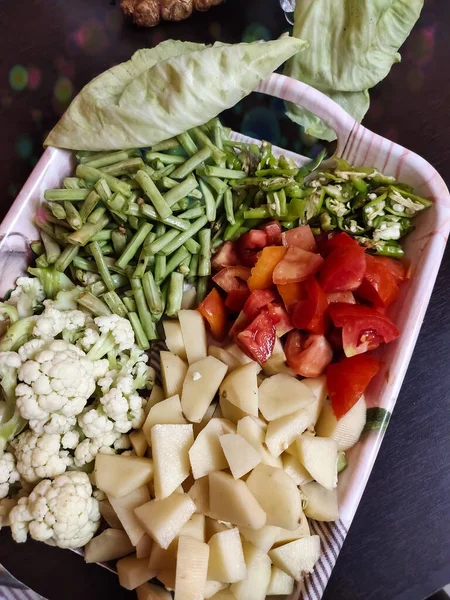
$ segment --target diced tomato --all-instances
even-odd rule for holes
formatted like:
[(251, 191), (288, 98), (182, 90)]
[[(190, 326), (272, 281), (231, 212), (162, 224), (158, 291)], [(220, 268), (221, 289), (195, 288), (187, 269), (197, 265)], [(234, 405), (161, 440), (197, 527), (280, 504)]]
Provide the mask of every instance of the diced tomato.
[(237, 290), (233, 290), (228, 293), (225, 302), (225, 306), (232, 312), (237, 312), (241, 311), (246, 301), (250, 294), (250, 290), (239, 289)]
[(280, 224), (278, 221), (271, 221), (266, 223), (262, 226), (262, 230), (266, 233), (267, 239), (267, 245), (271, 246), (276, 244), (276, 246), (281, 245), (282, 241), (282, 232)]
[(388, 343), (396, 339), (399, 335), (399, 331), (389, 318), (372, 307), (342, 303), (330, 304), (329, 311), (330, 315), (333, 322), (336, 327), (342, 327), (342, 333), (343, 345), (346, 356), (349, 357), (375, 349), (381, 343)]
[(257, 316), (249, 326), (237, 336), (237, 342), (247, 355), (261, 364), (265, 363), (271, 355), (273, 351), (276, 339), (276, 332), (275, 327), (270, 317), (266, 311)]
[(247, 282), (249, 290), (264, 289), (272, 287), (273, 283), (272, 279), (274, 270), (276, 266), (283, 258), (286, 252), (286, 248), (279, 246), (268, 246), (261, 251), (258, 255), (257, 262), (251, 271), (251, 275)]
[(253, 290), (244, 305), (243, 311), (250, 321), (254, 319), (261, 310), (276, 299), (275, 293), (271, 290)]
[(364, 278), (360, 286), (356, 292), (357, 296), (366, 300), (377, 307), (385, 308), (391, 304), (397, 297), (399, 292), (399, 288), (397, 284), (397, 279), (387, 267), (385, 263), (381, 261), (379, 257), (366, 255), (366, 270)]
[(309, 331), (316, 334), (324, 334), (326, 329), (326, 312), (328, 308), (328, 301), (325, 293), (315, 278), (313, 277), (303, 283), (305, 298), (300, 300), (295, 304), (292, 315), (292, 321), (295, 328)]
[(304, 281), (317, 272), (321, 267), (324, 261), (320, 255), (306, 251), (300, 248), (293, 247), (289, 247), (284, 258), (278, 263), (274, 270), (273, 277), (273, 282), (277, 285)]
[(379, 370), (380, 364), (378, 360), (372, 356), (363, 354), (349, 358), (345, 358), (339, 362), (335, 363), (329, 365), (326, 372), (327, 388), (333, 410), (337, 419), (342, 418), (353, 406), (359, 399), (365, 391), (371, 380)]
[(223, 268), (227, 267), (238, 266), (240, 263), (238, 254), (234, 242), (227, 241), (220, 247), (216, 253), (212, 258), (211, 263), (213, 270), (218, 271)]
[(274, 302), (267, 305), (268, 314), (271, 318), (275, 326), (276, 330), (277, 337), (281, 337), (293, 329), (293, 325), (289, 316), (284, 307), (280, 303)]
[(355, 298), (352, 292), (348, 291), (349, 292), (334, 292), (326, 294), (329, 305), (330, 304), (339, 302), (352, 304), (356, 304)]
[(342, 333), (342, 329), (336, 327), (332, 325), (328, 333), (327, 334), (327, 338), (332, 347), (337, 351), (342, 351), (343, 349)]
[(285, 307), (289, 312), (296, 302), (304, 296), (303, 285), (301, 282), (292, 282), (294, 283), (281, 284), (277, 285), (278, 292), (283, 300)]
[(337, 235), (329, 237), (327, 244), (327, 252), (329, 253), (334, 250), (338, 248), (349, 247), (360, 247), (357, 241), (346, 233), (342, 232)]
[(257, 255), (263, 248), (267, 246), (267, 236), (265, 231), (253, 229), (241, 235), (237, 242), (237, 248), (241, 263), (248, 267), (253, 267), (257, 261)]
[(398, 282), (403, 282), (404, 280), (409, 278), (407, 274), (410, 265), (406, 258), (402, 260), (402, 261), (388, 257), (377, 256), (372, 258), (376, 258), (379, 263), (383, 264), (388, 271), (393, 275)]
[(316, 377), (323, 373), (331, 361), (333, 356), (333, 352), (329, 343), (325, 337), (321, 335), (310, 334), (304, 337), (299, 331), (295, 330), (288, 334), (286, 343), (284, 348), (288, 364), (293, 369), (296, 374), (306, 377)]
[(213, 281), (226, 292), (229, 292), (237, 290), (247, 290), (248, 287), (246, 282), (250, 276), (251, 272), (250, 268), (239, 266), (229, 267), (221, 269), (213, 278)]
[(311, 252), (317, 252), (317, 246), (316, 241), (309, 225), (305, 225), (283, 232), (282, 237), (282, 242), (284, 246), (301, 248), (302, 249)]
[(242, 309), (232, 326), (229, 332), (230, 339), (235, 339), (237, 335), (241, 332), (251, 323), (252, 319), (249, 319)]
[(357, 245), (355, 246), (349, 245), (335, 249), (328, 255), (320, 269), (319, 280), (325, 292), (352, 291), (359, 287), (363, 279), (366, 269), (366, 257), (364, 249)]
[(203, 317), (208, 323), (212, 334), (215, 339), (220, 340), (224, 339), (226, 332), (227, 312), (223, 300), (215, 287), (199, 305), (197, 309)]

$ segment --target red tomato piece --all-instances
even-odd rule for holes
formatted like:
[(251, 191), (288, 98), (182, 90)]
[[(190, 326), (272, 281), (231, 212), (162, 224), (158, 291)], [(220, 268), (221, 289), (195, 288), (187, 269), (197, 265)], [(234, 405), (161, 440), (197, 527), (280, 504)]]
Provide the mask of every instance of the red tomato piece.
[(357, 241), (346, 233), (343, 232), (329, 238), (327, 244), (327, 249), (328, 253), (337, 248), (350, 247), (360, 247)]
[(212, 258), (211, 263), (213, 270), (218, 271), (223, 268), (227, 267), (238, 266), (239, 264), (239, 257), (234, 242), (228, 241), (221, 246)]
[(271, 318), (275, 326), (276, 330), (277, 337), (281, 337), (293, 329), (293, 325), (289, 316), (284, 307), (280, 303), (274, 302), (267, 305), (268, 314)]
[(225, 306), (232, 312), (237, 312), (241, 311), (246, 301), (250, 294), (250, 290), (239, 289), (237, 290), (233, 290), (228, 293), (225, 302)]
[(306, 251), (300, 248), (293, 247), (289, 247), (284, 258), (278, 263), (274, 270), (273, 277), (273, 282), (277, 285), (304, 281), (317, 272), (321, 267), (324, 261), (320, 255)]
[(366, 257), (364, 249), (358, 245), (354, 246), (350, 245), (334, 249), (327, 257), (320, 270), (319, 276), (319, 280), (325, 292), (352, 291), (359, 287), (363, 279), (366, 269)]
[(212, 334), (215, 339), (220, 340), (224, 339), (226, 334), (227, 312), (223, 301), (217, 289), (213, 288), (211, 292), (206, 297), (199, 305), (197, 309), (203, 317), (208, 323)]
[(257, 255), (264, 247), (268, 245), (267, 238), (265, 231), (253, 229), (241, 235), (237, 242), (237, 248), (240, 259), (243, 264), (248, 267), (252, 267), (255, 266), (257, 259)]
[(337, 419), (342, 418), (353, 406), (359, 399), (365, 391), (372, 378), (377, 374), (380, 366), (380, 362), (372, 356), (363, 354), (349, 358), (345, 358), (339, 362), (335, 363), (329, 365), (326, 372), (327, 388), (333, 410)]
[(409, 264), (405, 258), (403, 261), (387, 257), (377, 256), (376, 258), (379, 263), (383, 264), (388, 271), (393, 275), (398, 282), (402, 282), (409, 278), (408, 276)]
[(275, 293), (271, 290), (253, 290), (244, 305), (243, 311), (251, 322), (261, 310), (276, 299)]
[(229, 292), (237, 290), (247, 290), (248, 288), (246, 282), (250, 276), (251, 272), (250, 268), (239, 266), (229, 267), (221, 269), (213, 278), (213, 281), (226, 292)]
[(399, 336), (399, 331), (389, 318), (372, 307), (342, 303), (330, 304), (329, 311), (330, 315), (333, 322), (336, 327), (342, 327), (342, 333), (343, 345), (346, 356), (349, 357), (375, 349), (381, 343), (389, 343), (394, 340)]
[(272, 354), (276, 339), (276, 332), (275, 327), (270, 317), (266, 311), (257, 316), (249, 326), (243, 331), (238, 334), (236, 341), (246, 354), (259, 363), (264, 364)]
[(279, 221), (271, 221), (264, 224), (262, 230), (266, 233), (267, 239), (267, 245), (271, 246), (272, 245), (282, 245), (282, 230)]
[(328, 301), (325, 293), (315, 278), (313, 277), (303, 283), (306, 298), (300, 300), (295, 304), (292, 315), (292, 321), (295, 328), (309, 331), (316, 334), (324, 334), (326, 329), (326, 312), (328, 308)]
[(328, 333), (327, 334), (327, 338), (334, 350), (338, 351), (342, 351), (343, 349), (342, 333), (342, 329), (336, 327), (332, 325)]
[(364, 278), (356, 293), (360, 297), (377, 307), (386, 308), (397, 298), (399, 291), (396, 278), (383, 261), (380, 261), (379, 257), (366, 255), (366, 270)]
[(278, 292), (282, 299), (287, 310), (290, 311), (297, 302), (300, 299), (304, 297), (304, 293), (303, 284), (300, 282), (296, 282), (292, 283), (284, 284), (279, 284), (277, 287)]
[(326, 294), (329, 305), (330, 304), (339, 302), (352, 304), (356, 304), (356, 300), (352, 292), (334, 292)]
[(333, 352), (329, 343), (325, 337), (321, 335), (310, 334), (305, 337), (299, 331), (295, 330), (288, 334), (286, 343), (284, 348), (288, 364), (293, 369), (296, 374), (306, 377), (316, 377), (322, 374), (330, 363), (333, 356)]
[(316, 241), (309, 225), (305, 225), (283, 232), (282, 237), (282, 242), (284, 246), (301, 248), (302, 249), (311, 252), (317, 252), (317, 246)]

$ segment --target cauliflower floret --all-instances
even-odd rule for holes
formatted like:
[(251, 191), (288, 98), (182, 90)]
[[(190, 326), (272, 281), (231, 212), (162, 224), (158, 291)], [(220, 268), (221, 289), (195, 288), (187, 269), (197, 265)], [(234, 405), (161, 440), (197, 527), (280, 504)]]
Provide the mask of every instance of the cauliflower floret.
[(100, 398), (100, 402), (107, 416), (115, 422), (115, 429), (121, 433), (128, 433), (131, 429), (141, 427), (145, 421), (144, 405), (145, 401), (137, 393), (133, 392), (133, 381), (131, 377), (121, 377), (117, 383), (116, 387), (112, 388)]
[(94, 461), (98, 453), (100, 452), (104, 454), (113, 454), (115, 453), (114, 449), (109, 446), (111, 445), (103, 445), (101, 439), (91, 439), (87, 438), (79, 444), (75, 450), (75, 465), (79, 468)]
[(72, 430), (64, 434), (61, 439), (61, 444), (62, 448), (74, 450), (77, 446), (79, 444), (80, 434), (77, 430)]
[(86, 438), (79, 444), (75, 450), (75, 466), (80, 467), (93, 461), (99, 451), (106, 453), (114, 453), (114, 450), (111, 448), (120, 437), (120, 432), (116, 430), (114, 422), (108, 418), (101, 407), (99, 405), (97, 408), (91, 407), (78, 416), (78, 422), (79, 426)]
[(89, 315), (79, 310), (68, 310), (62, 311), (55, 308), (53, 300), (44, 300), (45, 311), (37, 317), (35, 326), (33, 331), (33, 335), (40, 338), (54, 338), (62, 333), (63, 337), (67, 342), (72, 343), (84, 330)]
[(77, 343), (81, 349), (87, 352), (91, 349), (98, 340), (100, 338), (100, 334), (98, 330), (91, 327), (85, 329), (83, 334), (77, 341)]
[(55, 434), (64, 434), (72, 430), (76, 426), (77, 420), (76, 416), (65, 416), (54, 412), (47, 421), (29, 419), (29, 427), (36, 433), (40, 434), (44, 433)]
[(17, 383), (17, 378), (18, 370), (22, 363), (19, 355), (15, 352), (11, 352), (0, 352), (0, 384), (2, 388), (4, 397), (8, 404), (11, 405), (15, 402), (15, 390)]
[(134, 332), (130, 323), (127, 319), (118, 316), (114, 314), (95, 318), (94, 321), (102, 334), (88, 353), (88, 357), (92, 360), (98, 360), (114, 349), (118, 353), (131, 349), (135, 343)]
[(100, 524), (100, 516), (98, 502), (93, 496), (92, 486), (86, 473), (73, 471), (59, 476), (53, 481), (46, 479), (39, 483), (31, 493), (29, 497), (20, 499), (17, 506), (13, 508), (9, 516), (13, 538), (18, 542), (25, 542), (28, 532), (34, 540), (47, 542), (62, 548), (77, 548), (85, 545), (93, 536)]
[(32, 483), (44, 478), (53, 478), (65, 472), (67, 468), (73, 465), (73, 460), (68, 451), (62, 448), (61, 436), (57, 434), (50, 434), (44, 433), (39, 435), (29, 429), (16, 438), (11, 444), (16, 458), (17, 464), (16, 468), (21, 477), (26, 481)]
[[(80, 414), (95, 389), (94, 365), (79, 348), (62, 340), (52, 340), (35, 355), (34, 360), (28, 360), (19, 368), (18, 375), (20, 382), (16, 387), (17, 407), (22, 417), (32, 421), (31, 427), (36, 427), (41, 430), (54, 412), (66, 417), (72, 417)], [(43, 422), (41, 426), (37, 425), (39, 421)]]
[(11, 485), (19, 481), (20, 476), (16, 468), (16, 463), (13, 454), (8, 452), (4, 452), (0, 459), (0, 499), (6, 498), (9, 493), (10, 484)]
[(44, 339), (32, 339), (25, 343), (18, 349), (18, 353), (22, 362), (25, 362), (30, 359), (34, 358), (35, 354), (45, 346), (46, 342)]
[(45, 299), (45, 294), (43, 286), (39, 280), (40, 279), (29, 277), (19, 277), (16, 281), (16, 287), (11, 293), (10, 298), (5, 302), (16, 307), (19, 315), (21, 318), (33, 315), (34, 309), (41, 304)]

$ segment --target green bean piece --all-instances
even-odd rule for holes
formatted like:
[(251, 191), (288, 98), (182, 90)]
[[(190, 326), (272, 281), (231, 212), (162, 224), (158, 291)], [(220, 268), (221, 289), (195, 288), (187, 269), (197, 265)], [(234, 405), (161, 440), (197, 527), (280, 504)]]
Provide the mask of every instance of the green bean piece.
[(190, 265), (191, 256), (190, 254), (183, 259), (178, 267), (177, 271), (185, 276), (185, 277), (189, 275), (190, 271), (189, 265)]
[(123, 181), (88, 165), (84, 164), (78, 164), (76, 171), (77, 176), (95, 183), (100, 179), (104, 178), (106, 181), (110, 189), (115, 192), (121, 192), (124, 196), (129, 197), (131, 193), (131, 189), (130, 185)]
[(194, 155), (199, 151), (195, 143), (189, 133), (185, 132), (177, 136), (178, 141), (182, 146), (188, 155), (188, 156), (192, 156)]
[(152, 151), (157, 152), (161, 152), (177, 148), (180, 146), (180, 141), (176, 138), (171, 138), (169, 139), (152, 146)]
[(56, 202), (48, 202), (46, 205), (47, 208), (49, 208), (52, 214), (56, 219), (61, 220), (65, 219), (66, 217), (66, 213), (65, 209), (63, 205)]
[(139, 205), (139, 209), (142, 215), (150, 219), (161, 222), (181, 231), (186, 231), (189, 227), (189, 223), (180, 219), (173, 215), (163, 219), (159, 217), (159, 216), (153, 207), (148, 204), (143, 203)]
[(134, 294), (134, 299), (136, 303), (138, 315), (148, 340), (158, 339), (155, 327), (151, 317), (151, 314), (147, 304), (141, 282), (139, 279), (132, 278), (130, 281)]
[(193, 254), (191, 257), (189, 265), (189, 283), (192, 283), (195, 279), (198, 274), (198, 268), (200, 256), (199, 254)]
[(96, 316), (106, 316), (111, 314), (111, 311), (107, 305), (101, 300), (88, 291), (84, 290), (76, 300), (78, 304), (79, 304), (87, 309)]
[(139, 228), (125, 248), (125, 249), (119, 258), (116, 262), (116, 266), (119, 268), (124, 269), (129, 263), (133, 258), (137, 252), (139, 248), (143, 243), (148, 234), (152, 230), (153, 225), (148, 223), (143, 223)]
[(216, 209), (215, 200), (213, 195), (208, 185), (201, 179), (200, 182), (200, 187), (204, 198), (206, 210), (206, 216), (208, 221), (211, 222), (215, 220), (216, 216)]
[(79, 212), (83, 223), (85, 223), (90, 214), (94, 211), (97, 205), (100, 200), (100, 197), (95, 190), (91, 190), (89, 194), (84, 202), (80, 208)]
[(128, 222), (131, 228), (135, 230), (138, 230), (140, 225), (140, 221), (138, 217), (131, 216), (128, 218)]
[(177, 272), (172, 272), (170, 277), (170, 281), (168, 291), (167, 299), (166, 314), (170, 317), (176, 317), (178, 313), (181, 308), (183, 293), (183, 289), (184, 277), (181, 273)]
[(198, 267), (198, 274), (200, 277), (207, 276), (211, 275), (211, 230), (205, 228), (200, 231), (198, 236), (200, 244), (200, 251)]
[(147, 253), (145, 248), (150, 245), (156, 238), (156, 232), (151, 231), (147, 236), (142, 247), (136, 268), (133, 274), (133, 277), (141, 280), (148, 267), (149, 263), (154, 262), (154, 256)]
[(93, 236), (92, 241), (104, 242), (105, 241), (110, 241), (112, 237), (113, 230), (109, 229), (103, 229), (97, 233)]
[(123, 302), (129, 312), (136, 312), (137, 310), (136, 304), (134, 300), (134, 297), (124, 296), (123, 298)]
[(78, 211), (75, 207), (71, 202), (65, 202), (65, 206), (66, 216), (68, 222), (71, 227), (76, 230), (80, 229), (83, 224), (82, 219)]
[(198, 277), (197, 282), (197, 305), (201, 303), (203, 301), (207, 294), (207, 290), (209, 277), (207, 276), (203, 276), (205, 277)]
[[(187, 198), (182, 198), (177, 204), (180, 210), (185, 210), (189, 207), (190, 203), (189, 199)], [(178, 214), (178, 218), (180, 218), (179, 216)], [(194, 201), (197, 202), (199, 201)]]
[(158, 253), (155, 257), (155, 262), (154, 275), (156, 284), (160, 284), (164, 281), (166, 269), (166, 265), (167, 261), (166, 256)]
[(49, 266), (49, 261), (48, 263), (47, 255), (44, 253), (37, 257), (35, 261), (37, 267), (40, 267), (45, 268)]
[(155, 171), (151, 177), (152, 181), (158, 182), (164, 178), (165, 177), (170, 176), (172, 172), (176, 169), (176, 165), (172, 164), (165, 166), (161, 163), (161, 167), (156, 170)]
[(77, 177), (66, 177), (63, 182), (64, 186), (64, 188), (69, 189), (85, 189), (86, 187), (86, 183), (81, 179)]
[(191, 255), (192, 254), (198, 254), (200, 251), (200, 245), (197, 241), (192, 238), (189, 238), (185, 243), (184, 245)]
[(57, 242), (43, 230), (41, 233), (41, 239), (45, 250), (46, 258), (49, 265), (55, 263), (61, 254), (61, 250)]
[(152, 271), (147, 271), (144, 275), (142, 279), (142, 284), (146, 300), (151, 313), (162, 313), (164, 309), (164, 306), (159, 285), (155, 281)]
[(268, 206), (264, 205), (257, 208), (252, 208), (244, 211), (243, 215), (245, 220), (252, 219), (262, 219), (269, 218), (271, 215)]
[(138, 314), (135, 312), (130, 312), (128, 315), (128, 319), (129, 319), (134, 331), (137, 344), (141, 350), (148, 350), (150, 347), (147, 337), (139, 318)]
[(172, 174), (172, 178), (177, 179), (183, 179), (191, 173), (200, 165), (211, 157), (211, 151), (209, 148), (205, 147), (189, 158), (184, 164), (179, 166)]
[(97, 267), (94, 261), (85, 258), (78, 255), (73, 258), (72, 263), (75, 268), (80, 269), (86, 271), (91, 271), (95, 272), (97, 271)]
[(172, 212), (170, 208), (149, 175), (142, 170), (139, 170), (136, 174), (135, 178), (139, 183), (147, 196), (149, 198), (158, 214), (162, 219), (171, 216)]
[(247, 177), (247, 175), (244, 171), (233, 169), (228, 169), (212, 166), (205, 166), (205, 175), (225, 179), (231, 179), (235, 180), (239, 179), (243, 179)]
[(104, 167), (101, 170), (106, 173), (115, 177), (118, 177), (126, 175), (133, 174), (144, 166), (143, 158), (137, 157), (129, 158), (120, 162)]
[[(224, 202), (225, 212), (227, 220), (231, 225), (235, 225), (235, 218), (234, 214), (233, 201), (232, 192), (229, 187), (224, 194)], [(244, 212), (244, 218), (250, 218), (245, 216)]]
[(189, 220), (195, 219), (204, 215), (204, 208), (200, 206), (197, 207), (189, 209), (182, 213), (177, 216), (182, 219)]
[(41, 254), (45, 251), (44, 246), (42, 242), (38, 240), (31, 242), (30, 246), (31, 246), (32, 251), (35, 255), (39, 255)]
[(112, 313), (116, 314), (119, 316), (126, 318), (128, 314), (128, 310), (118, 295), (115, 291), (111, 290), (103, 295), (103, 298), (105, 302), (110, 309)]
[(219, 119), (217, 117), (215, 120), (214, 118), (213, 132), (214, 142), (217, 147), (222, 150), (223, 148), (223, 133), (222, 126)]
[(117, 260), (113, 257), (105, 256), (104, 258), (109, 270), (117, 273), (121, 275), (125, 275), (125, 271), (124, 269), (117, 266)]
[(72, 261), (79, 252), (79, 246), (73, 245), (68, 245), (62, 252), (58, 258), (55, 263), (55, 269), (60, 272), (64, 272), (72, 262)]
[(105, 262), (103, 254), (98, 242), (90, 242), (89, 247), (96, 264), (98, 270), (106, 286), (109, 291), (113, 291), (115, 288), (115, 286), (110, 273), (108, 267)]
[(104, 178), (101, 178), (95, 183), (94, 188), (95, 190), (98, 194), (103, 202), (105, 202), (112, 196), (112, 192), (108, 184)]
[(128, 159), (130, 155), (130, 151), (114, 151), (116, 152), (107, 153), (100, 156), (95, 155), (89, 159), (89, 157), (85, 162), (86, 165), (87, 163), (90, 167), (99, 168), (105, 167)]
[(147, 246), (145, 248), (145, 255), (152, 255), (160, 253), (166, 245), (176, 238), (179, 234), (178, 230), (173, 229), (169, 229), (169, 230), (156, 239)]
[(86, 222), (79, 230), (72, 233), (67, 237), (67, 242), (74, 245), (85, 246), (97, 232), (103, 229), (109, 222), (109, 218), (107, 215), (103, 215), (94, 223)]
[(164, 165), (177, 164), (183, 164), (186, 160), (185, 156), (165, 154), (163, 153), (153, 151), (149, 151), (145, 153), (145, 160), (150, 163), (156, 160), (160, 160)]
[(111, 235), (111, 239), (116, 255), (122, 254), (127, 244), (127, 238), (126, 231), (122, 226), (112, 231)]
[(224, 165), (226, 161), (226, 154), (223, 150), (219, 149), (199, 127), (194, 127), (191, 131), (196, 141), (201, 148), (206, 147), (210, 149), (212, 154), (212, 158), (215, 163), (220, 166)]
[(187, 231), (180, 233), (160, 251), (167, 256), (182, 246), (187, 240), (195, 235), (200, 229), (206, 225), (207, 221), (207, 217), (203, 216), (198, 219), (192, 223)]
[[(164, 279), (166, 278), (176, 269), (183, 263), (183, 261), (189, 257), (190, 261), (190, 255), (186, 248), (183, 246), (171, 255), (167, 262), (165, 271), (164, 275)], [(161, 283), (161, 281), (156, 280), (157, 283)]]
[(102, 205), (96, 208), (89, 216), (87, 220), (88, 223), (96, 224), (99, 219), (106, 215), (106, 206)]
[(192, 173), (183, 181), (179, 183), (177, 182), (169, 191), (165, 193), (163, 197), (168, 206), (171, 207), (176, 203), (198, 187), (198, 183), (194, 175)]
[(47, 189), (44, 193), (44, 199), (48, 201), (84, 201), (88, 196), (90, 192), (86, 189)]

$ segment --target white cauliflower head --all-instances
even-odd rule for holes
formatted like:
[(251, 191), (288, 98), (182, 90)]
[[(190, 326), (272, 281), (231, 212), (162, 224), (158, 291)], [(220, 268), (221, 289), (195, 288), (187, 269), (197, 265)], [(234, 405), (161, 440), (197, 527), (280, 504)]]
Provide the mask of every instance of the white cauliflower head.
[(31, 430), (27, 430), (17, 437), (11, 444), (17, 461), (16, 468), (21, 477), (28, 482), (33, 483), (45, 478), (53, 478), (65, 472), (67, 468), (73, 465), (73, 460), (69, 451), (63, 448), (62, 441), (62, 436), (55, 434), (50, 434), (44, 433), (40, 435)]
[(53, 544), (62, 548), (77, 548), (85, 545), (93, 536), (100, 524), (100, 516), (98, 502), (93, 496), (93, 490), (87, 474), (82, 472), (72, 471), (56, 477), (53, 481), (46, 479), (40, 482), (31, 493), (29, 497), (21, 498), (9, 515), (12, 535), (16, 542), (25, 542), (28, 532), (33, 539)]
[(43, 339), (31, 339), (23, 344), (18, 350), (19, 357), (23, 363), (30, 359), (33, 359), (36, 353), (44, 347), (47, 342)]
[(95, 318), (94, 321), (100, 331), (101, 335), (89, 351), (87, 356), (92, 360), (98, 360), (113, 350), (118, 353), (131, 349), (135, 342), (134, 333), (130, 321), (117, 315), (114, 314)]
[(106, 415), (101, 406), (87, 408), (78, 418), (78, 423), (81, 430), (86, 437), (75, 449), (74, 459), (76, 467), (81, 467), (93, 461), (100, 450), (102, 453), (114, 453), (112, 447), (121, 436), (115, 427), (115, 423)]
[(77, 340), (77, 344), (80, 348), (86, 352), (90, 350), (98, 340), (100, 338), (100, 334), (94, 323), (94, 325), (86, 328), (83, 333), (81, 337)]
[(109, 454), (114, 454), (115, 452), (113, 448), (109, 445), (103, 445), (103, 439), (93, 439), (87, 438), (79, 444), (75, 450), (75, 465), (79, 468), (94, 461), (98, 453)]
[(19, 277), (16, 281), (16, 287), (11, 293), (10, 297), (7, 303), (16, 307), (19, 315), (21, 318), (33, 315), (35, 308), (41, 304), (45, 299), (45, 294), (43, 286), (39, 279), (31, 277)]
[(100, 398), (100, 402), (106, 415), (115, 422), (115, 429), (121, 433), (128, 433), (131, 429), (141, 427), (145, 419), (144, 407), (146, 401), (136, 393), (133, 388), (133, 377), (123, 375), (118, 377), (114, 387), (110, 389)]
[(73, 342), (76, 337), (83, 331), (89, 316), (79, 310), (66, 310), (62, 311), (55, 308), (52, 300), (44, 300), (45, 309), (42, 314), (37, 317), (35, 326), (32, 334), (37, 337), (46, 339), (55, 337), (62, 334), (64, 339), (69, 342)]
[(10, 486), (15, 483), (19, 481), (20, 476), (16, 468), (16, 462), (13, 454), (8, 452), (4, 452), (0, 459), (0, 499), (6, 498), (9, 494)]

